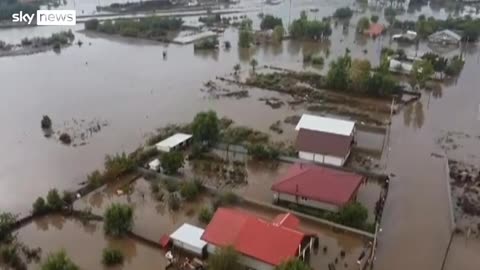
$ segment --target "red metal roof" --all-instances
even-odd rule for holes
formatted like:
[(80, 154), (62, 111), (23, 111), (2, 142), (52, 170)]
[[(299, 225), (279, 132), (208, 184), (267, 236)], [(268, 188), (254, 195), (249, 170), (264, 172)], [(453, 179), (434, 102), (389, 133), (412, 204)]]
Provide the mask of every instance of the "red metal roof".
[(376, 37), (382, 34), (385, 28), (382, 24), (376, 23), (372, 24), (371, 23), (369, 29), (364, 32), (372, 37)]
[(297, 136), (296, 145), (296, 150), (301, 151), (332, 156), (345, 158), (347, 156), (351, 149), (353, 138), (352, 136), (348, 136), (340, 135), (305, 129), (300, 129)]
[(282, 214), (278, 215), (274, 218), (272, 222), (273, 224), (278, 226), (281, 225), (290, 228), (294, 229), (298, 229), (300, 224), (300, 220), (297, 217), (290, 213), (285, 213), (287, 214)]
[(277, 182), (272, 186), (272, 190), (281, 193), (304, 197), (314, 200), (342, 206), (349, 202), (357, 191), (364, 178), (365, 177), (357, 174), (309, 164), (294, 164), (289, 169), (286, 176), (281, 180)]
[(291, 216), (284, 216), (286, 222), (289, 226), (273, 222), (269, 222), (250, 214), (239, 210), (226, 208), (219, 208), (209, 224), (206, 228), (202, 238), (205, 241), (216, 246), (232, 246), (239, 252), (245, 255), (267, 263), (276, 266), (298, 254), (298, 248), (306, 234), (292, 227), (295, 217)]

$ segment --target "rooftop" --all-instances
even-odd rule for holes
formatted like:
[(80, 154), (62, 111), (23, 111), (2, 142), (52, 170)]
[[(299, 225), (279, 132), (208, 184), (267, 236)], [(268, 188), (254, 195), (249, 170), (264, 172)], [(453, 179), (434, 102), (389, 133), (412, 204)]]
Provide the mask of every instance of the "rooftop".
[(307, 114), (303, 114), (301, 118), (296, 127), (296, 130), (305, 129), (341, 135), (347, 136), (351, 135), (355, 125), (355, 122), (351, 121), (312, 115)]
[(446, 29), (434, 33), (429, 36), (429, 39), (434, 39), (438, 37), (442, 37), (446, 35), (453, 39), (457, 40), (455, 41), (459, 41), (463, 38), (460, 35), (451, 30)]
[(192, 137), (192, 135), (188, 134), (181, 133), (177, 133), (160, 142), (156, 144), (156, 147), (159, 148), (171, 148), (176, 146), (186, 141)]
[(305, 197), (314, 200), (342, 206), (349, 202), (358, 190), (364, 178), (365, 177), (354, 173), (346, 172), (325, 167), (306, 164), (293, 164), (290, 168), (284, 178), (272, 185), (272, 190), (282, 193)]
[(170, 238), (181, 242), (186, 243), (197, 248), (202, 249), (207, 243), (201, 239), (202, 236), (204, 232), (204, 230), (195, 226), (185, 223), (169, 236), (171, 237)]
[(296, 149), (299, 151), (329, 155), (337, 157), (343, 157), (347, 156), (351, 148), (352, 136), (346, 136), (329, 133), (318, 131), (314, 131), (302, 128), (298, 133), (296, 143)]
[(299, 220), (291, 214), (279, 215), (271, 222), (264, 220), (253, 215), (239, 210), (227, 208), (219, 208), (205, 230), (202, 239), (214, 245), (223, 247), (228, 246), (232, 246), (239, 252), (245, 255), (275, 266), (292, 257), (297, 256), (299, 247), (306, 234), (298, 230)]

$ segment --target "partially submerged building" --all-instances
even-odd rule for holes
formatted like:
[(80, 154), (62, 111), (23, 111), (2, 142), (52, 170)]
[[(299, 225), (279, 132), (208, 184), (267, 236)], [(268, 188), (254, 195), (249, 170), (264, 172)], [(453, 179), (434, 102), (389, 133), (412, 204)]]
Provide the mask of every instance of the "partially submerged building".
[(396, 34), (392, 36), (392, 40), (396, 41), (400, 41), (400, 42), (404, 41), (411, 42), (415, 41), (417, 37), (417, 32), (409, 30), (404, 33), (398, 34)]
[(204, 230), (195, 226), (185, 223), (174, 232), (169, 237), (173, 246), (174, 247), (178, 248), (198, 256), (203, 257), (207, 254), (206, 246), (207, 248), (207, 243), (203, 240), (201, 238), (204, 232)]
[(371, 25), (370, 23), (369, 29), (365, 30), (365, 32), (363, 32), (373, 38), (377, 37), (381, 35), (382, 35), (385, 30), (385, 26), (381, 24), (377, 23), (372, 23)]
[(451, 30), (445, 29), (447, 30), (442, 30), (434, 33), (432, 34), (428, 37), (429, 42), (442, 44), (445, 45), (457, 45), (461, 42), (462, 38), (460, 35)]
[(314, 238), (306, 234), (299, 229), (300, 222), (298, 218), (289, 213), (279, 215), (271, 221), (264, 220), (249, 213), (240, 210), (227, 208), (219, 208), (206, 228), (201, 239), (208, 243), (207, 249), (210, 254), (214, 253), (216, 249), (226, 247), (233, 247), (240, 255), (240, 263), (249, 269), (264, 270), (273, 270), (277, 266), (286, 261), (293, 258), (297, 258), (304, 259), (313, 247)]
[(312, 161), (338, 166), (343, 166), (350, 154), (352, 146), (354, 142), (355, 128), (355, 122), (351, 121), (337, 119), (306, 114), (303, 114), (299, 122), (296, 127), (298, 133), (296, 141), (296, 150), (299, 151), (299, 158)]
[(163, 140), (155, 145), (158, 151), (164, 152), (168, 152), (176, 150), (178, 150), (183, 147), (189, 144), (192, 138), (192, 135), (188, 134), (181, 133), (177, 133), (173, 135), (164, 140)]
[(352, 202), (356, 201), (357, 194), (360, 187), (367, 177), (353, 173), (310, 164), (294, 164), (289, 169), (285, 176), (277, 182), (273, 184), (271, 188), (274, 193), (274, 200), (277, 202), (281, 201), (288, 202), (333, 212), (337, 212), (342, 208)]

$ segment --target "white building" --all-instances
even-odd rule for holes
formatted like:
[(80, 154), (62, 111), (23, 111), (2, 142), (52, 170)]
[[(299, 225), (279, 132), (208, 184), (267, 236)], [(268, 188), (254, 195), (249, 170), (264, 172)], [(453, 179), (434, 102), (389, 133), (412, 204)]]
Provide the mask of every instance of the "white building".
[(165, 152), (169, 152), (173, 150), (177, 150), (187, 145), (190, 141), (193, 135), (181, 133), (176, 133), (168, 138), (156, 144), (156, 147), (158, 151)]
[(433, 43), (450, 44), (456, 45), (459, 44), (462, 38), (460, 35), (450, 30), (442, 30), (431, 34), (428, 38), (428, 40)]
[(355, 122), (351, 121), (343, 120), (332, 118), (303, 114), (296, 128), (298, 132), (296, 144), (296, 148), (299, 153), (299, 158), (312, 161), (338, 166), (343, 166), (350, 154), (351, 148), (354, 142), (355, 128)]
[(153, 161), (149, 162), (148, 166), (150, 170), (152, 170), (158, 172), (160, 169), (160, 163), (159, 159), (154, 159)]
[(185, 223), (174, 232), (170, 236), (173, 246), (202, 257), (206, 254), (206, 249), (207, 243), (201, 239), (204, 232), (204, 230), (195, 226)]

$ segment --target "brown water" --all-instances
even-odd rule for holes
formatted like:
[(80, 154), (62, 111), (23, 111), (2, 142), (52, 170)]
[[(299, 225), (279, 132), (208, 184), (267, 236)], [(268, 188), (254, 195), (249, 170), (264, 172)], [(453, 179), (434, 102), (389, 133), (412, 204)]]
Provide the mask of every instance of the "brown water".
[[(232, 41), (233, 47), (229, 52), (221, 50), (216, 54), (194, 54), (192, 46), (178, 46), (114, 38), (106, 39), (94, 35), (76, 34), (85, 44), (81, 47), (73, 46), (64, 50), (58, 55), (52, 52), (35, 55), (0, 59), (0, 121), (3, 127), (0, 137), (0, 150), (4, 153), (0, 158), (0, 209), (25, 214), (37, 196), (45, 194), (52, 186), (61, 189), (76, 188), (89, 172), (101, 166), (105, 154), (132, 150), (142, 142), (146, 133), (165, 124), (190, 121), (196, 112), (211, 108), (241, 124), (266, 131), (273, 122), (297, 113), (287, 106), (273, 110), (257, 99), (268, 93), (251, 90), (249, 99), (209, 99), (199, 90), (205, 81), (230, 72), (234, 64), (240, 62), (245, 71), (252, 55), (262, 63), (297, 69), (303, 68), (302, 51), (321, 50), (327, 45), (315, 45), (311, 43), (285, 42), (275, 50), (263, 47), (246, 51), (236, 48), (236, 31), (228, 30), (222, 39)], [(464, 70), (458, 80), (432, 95), (424, 95), (420, 101), (394, 117), (389, 141), (391, 150), (386, 156), (389, 162), (388, 171), (397, 174), (392, 182), (383, 220), (376, 269), (439, 269), (448, 238), (450, 227), (443, 160), (432, 157), (430, 153), (439, 151), (433, 140), (448, 130), (463, 131), (473, 136), (480, 135), (479, 115), (480, 83), (478, 74), (480, 56), (477, 47), (466, 49), (467, 61)], [(78, 147), (66, 147), (43, 137), (39, 122), (43, 114), (48, 114), (53, 120), (55, 129), (62, 130), (64, 121), (101, 119), (108, 121), (110, 125), (91, 138), (86, 146)], [(388, 44), (387, 38), (372, 40), (356, 36), (352, 26), (344, 36), (340, 25), (335, 30), (330, 43), (331, 59), (350, 48), (354, 57), (365, 57), (377, 62), (382, 44)], [(320, 17), (352, 1), (303, 0), (293, 1), (292, 18), (297, 17), (300, 10), (311, 7), (320, 7), (320, 13), (309, 15)], [(47, 35), (62, 28), (37, 27), (20, 29), (0, 30), (0, 39), (10, 42), (16, 42), (28, 35)], [(288, 2), (281, 5), (264, 7), (266, 13), (273, 12), (288, 21)], [(464, 145), (465, 152), (479, 153), (480, 144), (473, 140)], [(445, 9), (432, 12), (441, 17), (446, 17)], [(162, 52), (168, 50), (168, 60), (162, 60)], [(250, 5), (260, 6), (257, 1), (244, 1)]]
[[(104, 236), (103, 229), (101, 223), (90, 223), (85, 226), (79, 221), (58, 216), (49, 216), (39, 219), (23, 228), (19, 232), (19, 240), (32, 247), (42, 247), (42, 261), (51, 253), (64, 249), (70, 258), (82, 269), (103, 270), (104, 268), (101, 263), (102, 250), (107, 247), (114, 248), (121, 250), (125, 257), (124, 264), (121, 269), (163, 269), (166, 264), (166, 260), (160, 250), (152, 248), (128, 238), (120, 239), (114, 239)], [(40, 269), (39, 264), (31, 264), (28, 269)]]

